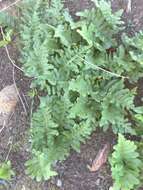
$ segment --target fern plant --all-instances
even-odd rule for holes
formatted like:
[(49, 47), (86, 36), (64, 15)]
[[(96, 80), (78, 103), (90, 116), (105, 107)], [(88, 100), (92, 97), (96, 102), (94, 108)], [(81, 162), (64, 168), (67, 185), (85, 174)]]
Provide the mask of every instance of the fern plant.
[(141, 161), (139, 158), (139, 155), (137, 151), (137, 147), (134, 142), (125, 139), (123, 135), (119, 134), (118, 143), (118, 144), (114, 146), (114, 151), (112, 155), (112, 157), (110, 161), (111, 165), (112, 176), (114, 181), (113, 190), (130, 190), (135, 189), (136, 185), (137, 185), (141, 182), (139, 181), (140, 173), (140, 167), (142, 166)]
[[(37, 110), (33, 115), (31, 133), (31, 140), (33, 156), (31, 160), (27, 162), (27, 172), (38, 180), (47, 179), (54, 174), (52, 166), (59, 160), (64, 160), (69, 154), (71, 148), (77, 151), (80, 151), (80, 143), (84, 142), (96, 128), (100, 126), (105, 130), (111, 127), (115, 133), (127, 133), (136, 134), (136, 130), (128, 118), (134, 118), (134, 114), (137, 112), (133, 102), (135, 94), (135, 89), (127, 89), (125, 85), (125, 80), (135, 81), (139, 76), (134, 73), (140, 73), (142, 66), (137, 60), (133, 59), (129, 50), (133, 46), (125, 42), (120, 46), (115, 37), (122, 27), (121, 15), (121, 11), (116, 13), (112, 13), (110, 4), (103, 0), (100, 1), (94, 0), (96, 7), (89, 11), (87, 10), (81, 13), (78, 13), (79, 21), (74, 21), (60, 0), (42, 1), (44, 0), (25, 0), (22, 11), (23, 16), (20, 29), (22, 46), (21, 61), (26, 74), (30, 77), (34, 77), (31, 87), (37, 89), (45, 94), (43, 97), (39, 96), (40, 104)], [(136, 54), (140, 55), (142, 50), (138, 51), (135, 49)], [(138, 35), (137, 38), (140, 42), (141, 39)], [(111, 51), (112, 47), (114, 51)], [(131, 50), (134, 52), (134, 48)]]
[(11, 162), (9, 161), (5, 162), (0, 164), (0, 179), (6, 180), (10, 180), (11, 178), (14, 174), (14, 172), (11, 167)]

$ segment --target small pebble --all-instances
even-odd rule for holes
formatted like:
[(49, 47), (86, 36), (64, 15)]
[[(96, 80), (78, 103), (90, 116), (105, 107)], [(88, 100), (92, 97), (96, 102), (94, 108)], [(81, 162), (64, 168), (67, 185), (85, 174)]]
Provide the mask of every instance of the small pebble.
[(57, 181), (57, 185), (56, 183), (57, 187), (62, 187), (62, 182), (59, 178)]
[(97, 179), (96, 181), (96, 185), (99, 186), (100, 184), (100, 179)]

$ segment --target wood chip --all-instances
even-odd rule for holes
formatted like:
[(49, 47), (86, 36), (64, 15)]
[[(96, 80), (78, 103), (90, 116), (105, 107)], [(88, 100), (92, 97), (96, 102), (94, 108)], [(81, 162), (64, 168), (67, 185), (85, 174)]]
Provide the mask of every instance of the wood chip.
[(99, 150), (99, 151), (94, 161), (93, 162), (92, 166), (90, 167), (88, 167), (91, 172), (95, 172), (99, 170), (107, 161), (110, 149), (110, 144), (108, 143), (104, 145), (103, 149)]

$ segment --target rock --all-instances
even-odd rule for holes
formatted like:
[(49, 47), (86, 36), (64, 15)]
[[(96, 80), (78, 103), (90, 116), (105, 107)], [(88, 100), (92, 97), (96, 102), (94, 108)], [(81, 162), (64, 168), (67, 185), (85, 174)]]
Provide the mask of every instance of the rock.
[(62, 182), (59, 178), (57, 181), (57, 185), (56, 183), (57, 187), (62, 187)]
[(8, 119), (11, 113), (13, 112), (18, 101), (18, 96), (17, 91), (14, 84), (13, 85), (7, 86), (3, 89), (0, 92), (0, 125), (3, 125), (7, 123), (8, 121)]

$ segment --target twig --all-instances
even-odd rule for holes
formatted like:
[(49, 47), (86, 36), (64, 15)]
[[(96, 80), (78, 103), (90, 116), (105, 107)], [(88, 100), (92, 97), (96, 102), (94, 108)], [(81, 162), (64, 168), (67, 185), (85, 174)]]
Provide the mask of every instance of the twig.
[(12, 141), (9, 137), (9, 140), (8, 145), (10, 145), (10, 147), (8, 151), (7, 155), (5, 159), (5, 162), (7, 162), (11, 151), (12, 149), (13, 138)]
[(2, 128), (1, 127), (0, 132), (1, 134), (4, 129), (5, 127), (5, 122), (4, 120)]
[(8, 123), (7, 126), (8, 126), (11, 119), (14, 114), (14, 110), (10, 115), (8, 119)]
[(28, 102), (24, 94), (22, 92), (22, 96), (24, 100), (24, 101), (28, 108), (29, 108)]
[(103, 69), (103, 68), (98, 66), (91, 63), (90, 63), (84, 59), (82, 57), (78, 56), (80, 59), (84, 61), (84, 63), (85, 63), (89, 65), (91, 65), (92, 68), (96, 70), (100, 70), (109, 74), (116, 77), (124, 78), (124, 79), (129, 77), (119, 75), (119, 74), (114, 73), (105, 69)]
[[(109, 74), (113, 76), (120, 77), (120, 78), (124, 78), (124, 79), (129, 77), (119, 75), (119, 74), (114, 73), (105, 69), (103, 69), (103, 68), (98, 66), (91, 63), (90, 63), (77, 54), (72, 58), (71, 57), (70, 61), (68, 61), (68, 65), (69, 64), (74, 61), (77, 57), (79, 58), (83, 61), (85, 62), (83, 63), (88, 63), (86, 64), (93, 66), (91, 67), (97, 70), (100, 70)], [(92, 47), (89, 47), (89, 49), (88, 47), (86, 51), (90, 49)]]
[(31, 129), (33, 125), (32, 120), (33, 110), (33, 106), (34, 102), (32, 98), (31, 103), (30, 116), (30, 127)]
[(15, 64), (14, 60), (11, 59), (7, 46), (5, 46), (5, 49), (8, 57), (13, 66), (17, 68), (19, 70), (23, 72), (24, 72), (22, 69)]
[(0, 11), (0, 13), (10, 8), (15, 5), (22, 0), (16, 0), (16, 1), (12, 3), (6, 7), (2, 8)]
[(16, 67), (13, 67), (13, 80), (15, 88), (17, 92), (17, 94), (20, 100), (23, 107), (24, 111), (26, 114), (27, 116), (27, 112), (26, 107), (21, 97), (16, 84), (15, 79), (15, 75), (14, 68)]

